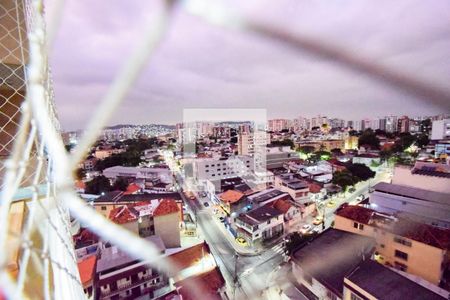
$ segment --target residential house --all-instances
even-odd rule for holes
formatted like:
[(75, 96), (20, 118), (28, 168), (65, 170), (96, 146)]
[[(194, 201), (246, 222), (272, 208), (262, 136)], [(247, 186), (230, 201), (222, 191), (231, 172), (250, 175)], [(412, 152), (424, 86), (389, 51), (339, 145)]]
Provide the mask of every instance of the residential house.
[(355, 206), (349, 205), (337, 211), (335, 217), (335, 222), (334, 227), (337, 229), (373, 238), (376, 240), (376, 258), (380, 263), (391, 266), (408, 273), (419, 276), (431, 283), (435, 285), (439, 285), (449, 264), (450, 234), (450, 229), (442, 229), (425, 224), (412, 221), (408, 219), (399, 218), (385, 214), (360, 206)]
[(175, 201), (167, 199), (159, 200), (155, 199), (147, 203), (138, 203), (134, 205), (125, 205), (117, 207), (111, 211), (109, 217), (114, 223), (119, 224), (142, 237), (157, 235), (161, 238), (167, 248), (180, 247), (180, 212), (179, 207)]
[(305, 181), (298, 178), (292, 173), (286, 173), (275, 176), (275, 188), (288, 193), (297, 204), (303, 204), (311, 202), (309, 195), (309, 184)]
[(303, 213), (302, 208), (296, 205), (291, 201), (289, 201), (284, 199), (280, 199), (273, 202), (272, 201), (272, 206), (283, 214), (285, 230), (287, 232), (291, 229), (295, 227), (302, 219)]
[(268, 205), (266, 205), (240, 215), (236, 218), (235, 225), (237, 229), (237, 235), (245, 238), (251, 245), (260, 245), (271, 239), (281, 236), (284, 231), (284, 221), (283, 212), (280, 211)]

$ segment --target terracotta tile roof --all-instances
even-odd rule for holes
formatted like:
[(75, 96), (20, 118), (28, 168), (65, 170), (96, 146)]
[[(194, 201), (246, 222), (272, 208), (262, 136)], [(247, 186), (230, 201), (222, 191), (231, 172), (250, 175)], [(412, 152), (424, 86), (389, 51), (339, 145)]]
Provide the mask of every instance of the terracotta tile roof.
[(350, 205), (341, 209), (336, 212), (336, 215), (349, 219), (353, 220), (359, 223), (365, 224), (369, 224), (369, 222), (371, 219), (372, 215), (375, 211), (364, 207), (352, 205)]
[(202, 257), (210, 252), (209, 247), (205, 242), (198, 244), (193, 246), (172, 254), (167, 258), (180, 269), (184, 269), (189, 267), (199, 262)]
[(244, 195), (242, 192), (234, 190), (228, 190), (220, 195), (220, 200), (226, 203), (234, 203), (239, 201)]
[(84, 287), (92, 281), (94, 273), (96, 261), (97, 259), (95, 255), (93, 255), (79, 262), (78, 263), (78, 268), (80, 275), (81, 282), (83, 286)]
[(124, 205), (125, 206), (120, 206), (115, 208), (110, 212), (109, 219), (112, 221), (117, 224), (123, 224), (128, 223), (134, 221), (138, 219), (138, 213), (131, 207), (126, 206)]
[(76, 180), (75, 183), (75, 187), (79, 189), (83, 189), (84, 190), (86, 186), (84, 182), (81, 180)]
[(140, 190), (141, 188), (137, 184), (133, 183), (132, 183), (128, 185), (127, 190), (122, 194), (126, 195), (133, 194)]
[(166, 215), (174, 213), (178, 213), (180, 210), (175, 200), (171, 199), (163, 199), (156, 208), (153, 213), (154, 216), (159, 216)]
[(203, 273), (196, 276), (192, 276), (174, 284), (178, 287), (180, 287), (180, 293), (184, 300), (194, 300), (187, 286), (194, 285), (201, 287), (201, 294), (204, 295), (204, 299), (209, 299), (213, 300), (218, 299), (216, 300), (223, 299), (218, 295), (217, 291), (225, 285), (225, 281), (218, 267), (208, 272)]
[(415, 222), (405, 219), (399, 219), (395, 224), (392, 231), (393, 233), (406, 238), (427, 244), (440, 249), (450, 250), (450, 229), (443, 229), (429, 225), (421, 223)]
[(276, 200), (273, 204), (273, 207), (278, 210), (282, 212), (285, 215), (292, 206), (289, 202), (283, 199), (278, 199), (280, 200)]

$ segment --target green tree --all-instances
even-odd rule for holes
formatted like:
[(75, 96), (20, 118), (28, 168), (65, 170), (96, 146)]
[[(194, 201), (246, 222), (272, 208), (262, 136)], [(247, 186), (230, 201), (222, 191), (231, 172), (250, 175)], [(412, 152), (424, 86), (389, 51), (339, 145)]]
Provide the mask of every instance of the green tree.
[(370, 169), (370, 168), (363, 164), (357, 163), (353, 164), (350, 164), (347, 168), (350, 173), (357, 178), (362, 181), (365, 181), (371, 178), (374, 178), (376, 173)]
[(115, 181), (111, 188), (111, 190), (115, 190), (126, 191), (128, 186), (128, 181), (126, 179), (119, 177), (118, 177)]
[(298, 151), (303, 153), (305, 154), (309, 154), (314, 152), (315, 151), (315, 147), (311, 146), (302, 146), (297, 149)]
[(419, 148), (423, 148), (428, 145), (430, 141), (428, 135), (426, 134), (421, 134), (417, 137), (416, 144)]
[(353, 174), (346, 170), (342, 171), (338, 171), (333, 174), (333, 176), (332, 183), (337, 185), (341, 187), (344, 192), (346, 191), (348, 187), (352, 186), (358, 182), (358, 178), (352, 175)]
[(375, 149), (379, 149), (380, 147), (380, 141), (372, 129), (366, 129), (358, 139), (358, 146), (360, 147), (366, 145), (368, 145)]
[(93, 178), (91, 181), (87, 182), (86, 183), (85, 193), (88, 194), (95, 194), (97, 195), (102, 193), (111, 191), (111, 185), (109, 179), (102, 175), (103, 176), (98, 176)]

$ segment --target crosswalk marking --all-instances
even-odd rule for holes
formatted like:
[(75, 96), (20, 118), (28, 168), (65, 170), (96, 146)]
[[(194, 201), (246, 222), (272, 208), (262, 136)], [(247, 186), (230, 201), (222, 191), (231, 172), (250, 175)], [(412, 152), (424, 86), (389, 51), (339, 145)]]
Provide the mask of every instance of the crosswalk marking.
[(284, 248), (282, 244), (280, 244), (282, 243), (278, 244), (272, 247), (271, 249), (275, 252), (280, 254), (284, 253)]

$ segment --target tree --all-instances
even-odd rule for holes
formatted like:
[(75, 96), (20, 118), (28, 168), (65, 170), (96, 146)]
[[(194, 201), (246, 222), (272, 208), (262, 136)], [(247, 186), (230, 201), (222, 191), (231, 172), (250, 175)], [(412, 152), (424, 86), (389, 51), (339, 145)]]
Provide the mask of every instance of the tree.
[(298, 151), (303, 153), (305, 154), (309, 154), (314, 152), (315, 151), (315, 147), (313, 146), (302, 146), (298, 148)]
[(358, 131), (352, 129), (352, 130), (349, 131), (349, 135), (352, 136), (358, 136)]
[(342, 171), (338, 171), (333, 174), (333, 176), (332, 183), (337, 185), (341, 187), (344, 192), (345, 192), (348, 187), (352, 186), (358, 182), (358, 178), (352, 175), (353, 174), (346, 170)]
[(353, 164), (350, 164), (347, 168), (350, 173), (357, 178), (362, 181), (365, 181), (371, 178), (374, 178), (376, 173), (370, 169), (370, 168), (363, 164), (357, 163)]
[(126, 179), (119, 177), (118, 177), (112, 186), (112, 188), (110, 189), (115, 190), (126, 191), (128, 186), (128, 181)]
[(331, 154), (334, 156), (338, 156), (343, 155), (343, 154), (340, 148), (335, 148), (331, 149)]
[(430, 141), (428, 135), (426, 134), (421, 134), (417, 137), (416, 144), (419, 148), (423, 148), (428, 145)]
[(88, 194), (95, 194), (97, 195), (102, 193), (111, 191), (111, 185), (109, 179), (102, 175), (103, 176), (98, 176), (93, 178), (91, 181), (87, 182), (86, 183), (85, 193)]
[(394, 144), (393, 149), (394, 152), (402, 152), (409, 147), (415, 142), (416, 139), (417, 138), (409, 133), (401, 133), (399, 137)]
[(375, 149), (379, 149), (380, 147), (380, 141), (376, 135), (371, 129), (366, 129), (358, 139), (358, 146), (360, 147), (364, 145), (368, 145)]
[(78, 180), (82, 180), (84, 177), (86, 173), (84, 169), (80, 168), (79, 168), (75, 170), (74, 175), (75, 179)]

